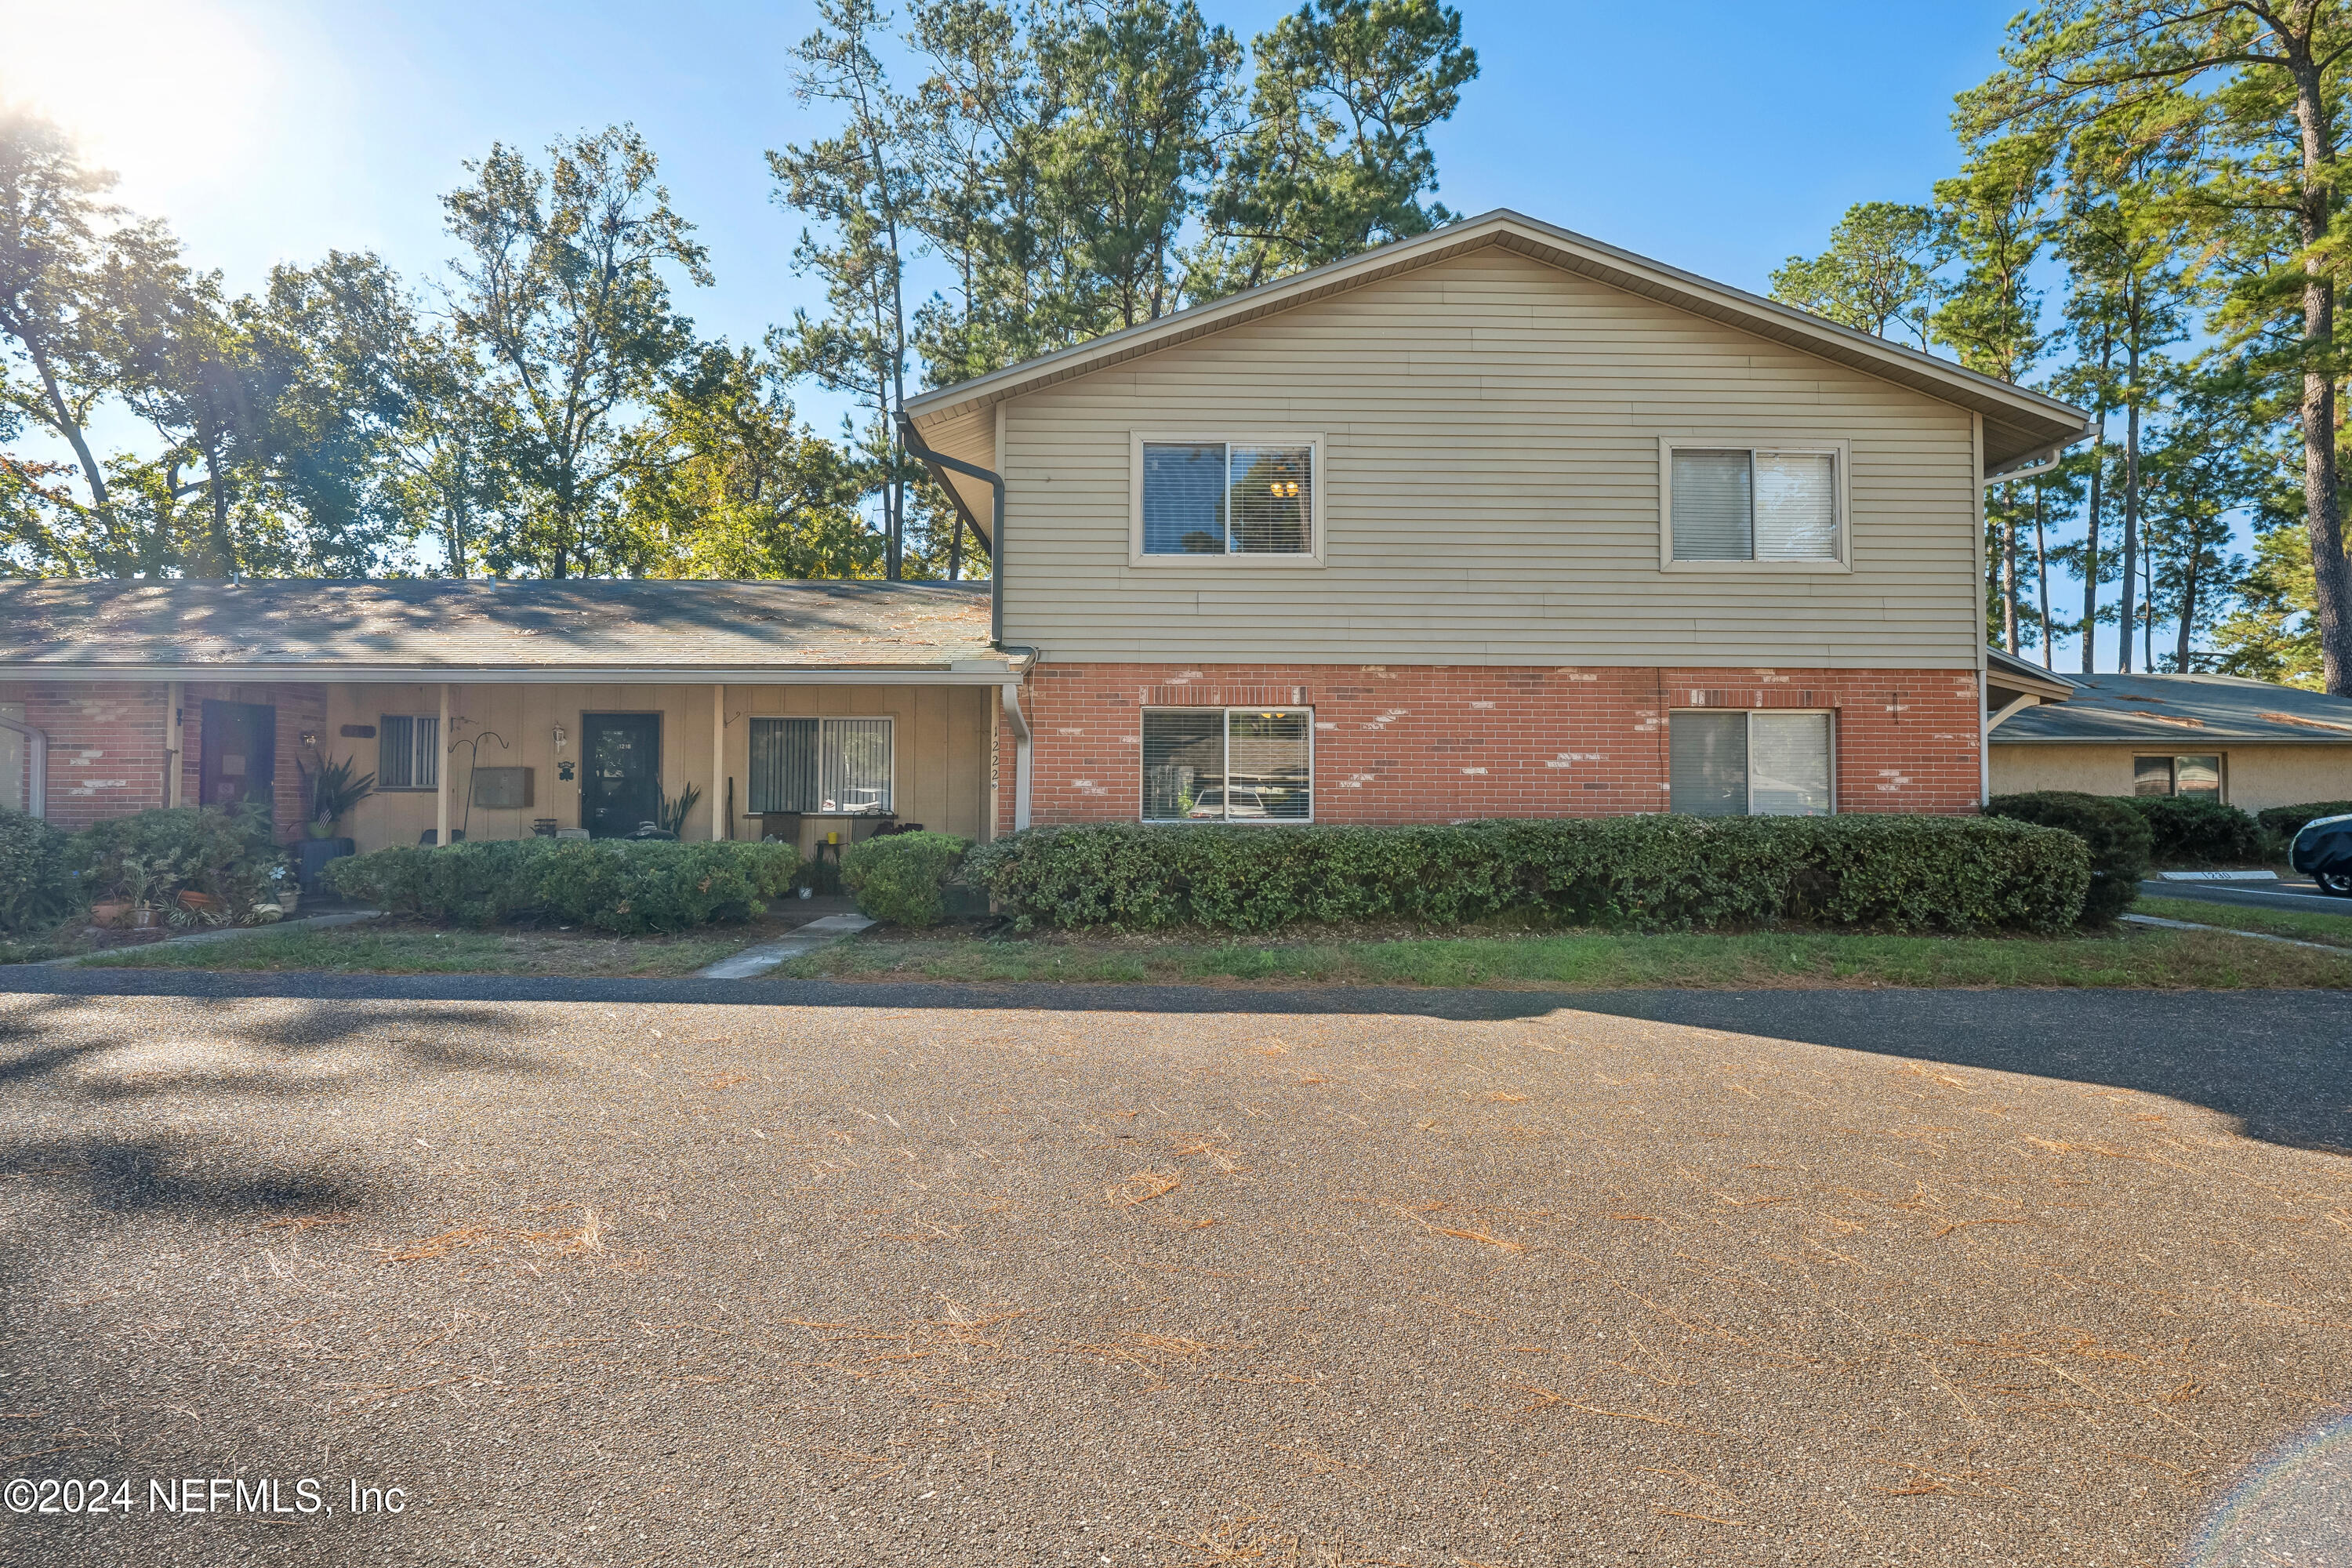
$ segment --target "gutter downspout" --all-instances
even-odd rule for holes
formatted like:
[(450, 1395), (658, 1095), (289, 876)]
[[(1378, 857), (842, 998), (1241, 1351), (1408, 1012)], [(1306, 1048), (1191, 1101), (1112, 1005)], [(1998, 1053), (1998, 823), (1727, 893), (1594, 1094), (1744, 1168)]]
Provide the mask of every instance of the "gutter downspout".
[(950, 470), (990, 483), (992, 492), (992, 523), (988, 534), (992, 565), (991, 643), (1002, 648), (1003, 635), (1003, 590), (1005, 576), (1003, 535), (1005, 513), (1005, 483), (1001, 474), (938, 452), (922, 440), (902, 405), (895, 413), (903, 443), (931, 472), (961, 517), (978, 533), (977, 521), (942, 469)]
[(26, 737), (27, 744), (26, 814), (37, 819), (46, 819), (46, 779), (47, 768), (48, 739), (45, 731), (5, 718), (0, 718), (0, 730)]
[(1015, 832), (1026, 830), (1031, 825), (1032, 788), (1032, 732), (1019, 704), (1019, 681), (1007, 681), (1000, 687), (1003, 710), (1014, 735), (1016, 746), (1016, 771), (1013, 827)]

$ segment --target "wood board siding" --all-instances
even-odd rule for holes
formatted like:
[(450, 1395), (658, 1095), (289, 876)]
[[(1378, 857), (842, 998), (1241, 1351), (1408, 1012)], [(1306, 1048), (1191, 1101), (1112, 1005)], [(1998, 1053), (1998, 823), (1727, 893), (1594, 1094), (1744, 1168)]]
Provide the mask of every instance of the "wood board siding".
[[(1003, 469), (1008, 483), (1007, 641), (1043, 647), (1052, 660), (1233, 659), (1500, 664), (1798, 664), (1823, 668), (1975, 668), (1979, 630), (1972, 416), (1961, 409), (1786, 347), (1501, 250), (1488, 248), (1017, 398), (1003, 406)], [(1326, 565), (1225, 570), (1128, 564), (1130, 433), (1308, 428), (1325, 437)], [(1658, 569), (1659, 437), (1834, 440), (1851, 442), (1852, 573), (1669, 574)]]

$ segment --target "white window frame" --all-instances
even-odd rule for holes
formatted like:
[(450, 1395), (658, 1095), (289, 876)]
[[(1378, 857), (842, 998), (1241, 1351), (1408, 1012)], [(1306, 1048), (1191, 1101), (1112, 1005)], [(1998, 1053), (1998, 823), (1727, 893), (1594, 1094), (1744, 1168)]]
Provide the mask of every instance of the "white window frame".
[[(1780, 438), (1745, 435), (1735, 437), (1659, 437), (1658, 527), (1660, 571), (1668, 573), (1737, 574), (1848, 574), (1852, 573), (1851, 442), (1808, 437)], [(1832, 456), (1838, 552), (1834, 559), (1798, 561), (1684, 561), (1674, 557), (1672, 484), (1672, 458), (1676, 449)]]
[[(380, 713), (377, 717), (378, 763), (375, 793), (436, 793), (440, 786), (440, 774), (447, 762), (439, 733), (439, 715), (436, 713)], [(386, 719), (402, 718), (410, 720), (410, 777), (414, 779), (415, 772), (415, 726), (419, 723), (430, 723), (436, 732), (431, 756), (435, 770), (434, 781), (423, 784), (388, 784), (383, 782), (383, 750), (385, 740)]]
[(1249, 704), (1245, 705), (1191, 705), (1156, 704), (1139, 709), (1139, 714), (1168, 713), (1218, 713), (1223, 719), (1222, 741), (1224, 751), (1222, 765), (1224, 789), (1231, 790), (1230, 720), (1232, 714), (1302, 714), (1307, 720), (1309, 813), (1304, 817), (1267, 818), (1153, 818), (1143, 815), (1146, 786), (1142, 721), (1139, 719), (1138, 821), (1146, 826), (1177, 826), (1213, 822), (1222, 825), (1257, 827), (1280, 827), (1311, 825), (1320, 795), (1316, 781), (1317, 732), (1312, 706)]
[[(764, 721), (813, 720), (819, 722), (818, 757), (817, 765), (820, 785), (824, 776), (824, 751), (828, 726), (842, 722), (880, 722), (887, 726), (890, 763), (889, 773), (890, 816), (899, 816), (899, 800), (897, 763), (896, 715), (885, 713), (854, 714), (825, 714), (772, 712), (748, 714), (748, 719)], [(864, 816), (877, 814), (814, 809), (798, 814), (805, 817)], [(746, 804), (748, 809), (749, 727), (746, 731)]]
[[(1325, 563), (1327, 475), (1323, 433), (1297, 430), (1252, 429), (1236, 431), (1130, 432), (1130, 566), (1142, 568), (1244, 569), (1320, 569)], [(1297, 553), (1245, 552), (1147, 554), (1144, 550), (1144, 448), (1147, 444), (1210, 445), (1305, 446), (1310, 448), (1310, 551)]]
[[(1753, 816), (1753, 720), (1758, 716), (1824, 716), (1830, 719), (1828, 767), (1830, 816), (1840, 815), (1840, 728), (1836, 710), (1821, 708), (1787, 708), (1736, 709), (1713, 707), (1706, 708), (1673, 708), (1668, 710), (1669, 725), (1675, 717), (1685, 713), (1717, 714), (1736, 711), (1748, 715), (1748, 752), (1751, 760), (1743, 780), (1746, 795), (1742, 816)], [(1666, 782), (1671, 802), (1671, 742), (1669, 739), (1669, 771)]]

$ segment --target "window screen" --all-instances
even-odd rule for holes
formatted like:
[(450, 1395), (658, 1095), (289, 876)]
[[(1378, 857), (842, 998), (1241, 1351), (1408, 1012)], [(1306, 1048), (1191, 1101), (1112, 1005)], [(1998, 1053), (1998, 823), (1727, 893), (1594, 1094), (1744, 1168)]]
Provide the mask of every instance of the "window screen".
[(1143, 448), (1143, 520), (1144, 552), (1155, 554), (1225, 553), (1228, 548), (1225, 511), (1225, 447), (1221, 444), (1146, 444)]
[(892, 720), (887, 719), (753, 718), (750, 722), (749, 805), (751, 813), (786, 812), (883, 815), (894, 812)]
[(1670, 715), (1670, 810), (1702, 816), (1828, 815), (1834, 810), (1832, 715), (1737, 711), (1681, 711)]
[(377, 786), (380, 790), (438, 788), (438, 717), (431, 715), (382, 715), (380, 721)]
[(1826, 453), (1675, 449), (1670, 455), (1672, 559), (1682, 561), (1836, 561), (1840, 554), (1835, 455)]
[[(1143, 817), (1156, 821), (1185, 820), (1200, 814), (1221, 817), (1224, 779), (1224, 738), (1223, 710), (1147, 710), (1143, 715)], [(1201, 811), (1204, 799), (1214, 804), (1210, 810)]]
[(1824, 713), (1779, 714), (1759, 712), (1749, 716), (1748, 812), (1761, 816), (1810, 816), (1829, 814), (1832, 807), (1831, 789), (1831, 716)]
[(1754, 552), (1756, 560), (1834, 560), (1838, 555), (1833, 456), (1824, 454), (1759, 452), (1755, 458)]
[(1669, 725), (1670, 774), (1670, 809), (1676, 813), (1705, 816), (1742, 816), (1747, 810), (1748, 731), (1745, 712), (1677, 712), (1671, 716)]
[(1147, 442), (1142, 448), (1142, 548), (1145, 554), (1312, 554), (1313, 447), (1300, 445)]
[(1147, 710), (1143, 715), (1142, 815), (1146, 821), (1303, 822), (1312, 820), (1312, 717), (1310, 710)]

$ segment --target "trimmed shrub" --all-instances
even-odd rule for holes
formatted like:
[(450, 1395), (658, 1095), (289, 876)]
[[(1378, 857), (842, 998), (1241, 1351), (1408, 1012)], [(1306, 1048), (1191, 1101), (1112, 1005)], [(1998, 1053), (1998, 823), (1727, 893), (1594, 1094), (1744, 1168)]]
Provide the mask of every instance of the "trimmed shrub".
[(17, 932), (47, 928), (74, 911), (79, 902), (75, 876), (68, 860), (68, 836), (42, 820), (12, 809), (0, 808), (0, 932)]
[(101, 822), (74, 836), (70, 855), (83, 877), (84, 892), (91, 902), (122, 899), (168, 906), (181, 891), (194, 891), (218, 900), (230, 918), (245, 918), (258, 905), (270, 904), (293, 871), (286, 850), (276, 842), (268, 811), (256, 805), (226, 810), (215, 806), (155, 809)]
[(1643, 931), (1779, 924), (1863, 926), (1902, 931), (2058, 931), (2075, 921), (2090, 880), (2090, 858), (2081, 840), (2068, 834), (1980, 818), (1857, 815), (1815, 818), (1647, 816), (1396, 827), (1099, 825), (1034, 829), (973, 848), (964, 862), (965, 880), (986, 889), (1025, 929), (1038, 924), (1149, 930), (1187, 925), (1260, 931), (1295, 922), (1401, 919), (1443, 925), (1509, 914)]
[(779, 843), (530, 839), (386, 848), (330, 862), (323, 877), (337, 891), (398, 913), (449, 923), (481, 927), (529, 914), (614, 932), (676, 931), (704, 923), (747, 921), (765, 911), (766, 900), (788, 888), (798, 867), (797, 850)]
[(2282, 857), (2285, 846), (2310, 821), (2323, 817), (2352, 815), (2352, 800), (2313, 803), (2266, 808), (2255, 815), (2260, 826), (2278, 842)]
[(2149, 825), (2153, 858), (2159, 865), (2201, 864), (2259, 861), (2265, 858), (2266, 841), (2259, 823), (2245, 812), (2213, 799), (2176, 796), (2115, 796)]
[(842, 855), (841, 877), (863, 913), (877, 921), (912, 928), (938, 924), (946, 915), (945, 888), (964, 861), (971, 841), (951, 835), (924, 831), (874, 837), (848, 847)]
[(2118, 797), (2096, 796), (2078, 792), (2040, 791), (1992, 798), (1983, 808), (1984, 815), (2065, 829), (2086, 844), (2092, 881), (2079, 917), (2084, 925), (2110, 924), (2137, 897), (2137, 885), (2149, 870), (2152, 837), (2147, 820)]

